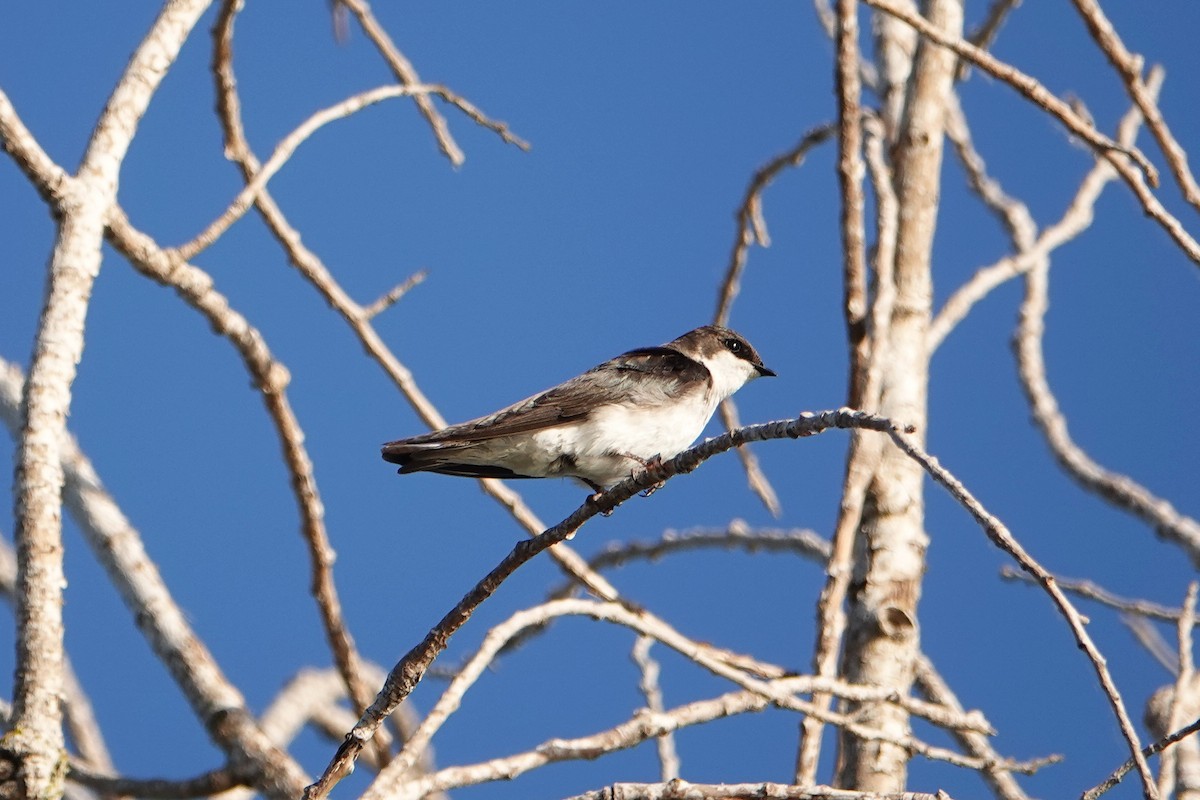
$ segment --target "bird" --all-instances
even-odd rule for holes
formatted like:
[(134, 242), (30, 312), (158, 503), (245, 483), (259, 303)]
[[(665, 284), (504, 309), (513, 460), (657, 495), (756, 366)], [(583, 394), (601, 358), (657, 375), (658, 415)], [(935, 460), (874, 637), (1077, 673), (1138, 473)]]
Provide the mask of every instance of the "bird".
[(650, 466), (680, 454), (700, 436), (719, 403), (755, 378), (775, 376), (745, 337), (725, 327), (706, 324), (662, 345), (630, 350), (556, 386), (486, 416), (381, 445), (383, 460), (399, 465), (399, 474), (428, 472), (476, 478), (576, 478), (598, 493), (630, 476), (636, 468)]

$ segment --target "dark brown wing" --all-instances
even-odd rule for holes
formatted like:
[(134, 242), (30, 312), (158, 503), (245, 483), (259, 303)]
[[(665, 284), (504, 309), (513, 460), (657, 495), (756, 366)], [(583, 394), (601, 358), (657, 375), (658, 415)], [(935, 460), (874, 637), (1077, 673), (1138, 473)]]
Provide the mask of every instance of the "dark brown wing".
[(631, 351), (601, 364), (585, 373), (548, 390), (487, 416), (421, 435), (383, 444), (383, 459), (404, 464), (415, 451), (450, 448), (501, 437), (543, 430), (583, 420), (597, 407), (618, 403), (633, 405), (649, 404), (677, 397), (700, 381), (711, 381), (711, 375), (703, 364), (669, 347), (651, 347)]

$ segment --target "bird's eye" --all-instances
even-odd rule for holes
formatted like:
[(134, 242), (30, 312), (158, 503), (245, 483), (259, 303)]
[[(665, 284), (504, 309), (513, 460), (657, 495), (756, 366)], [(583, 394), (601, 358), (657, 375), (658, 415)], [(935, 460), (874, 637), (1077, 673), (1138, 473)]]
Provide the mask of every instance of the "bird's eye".
[(740, 354), (743, 350), (743, 345), (738, 339), (729, 338), (724, 340), (724, 344), (728, 350), (735, 354)]

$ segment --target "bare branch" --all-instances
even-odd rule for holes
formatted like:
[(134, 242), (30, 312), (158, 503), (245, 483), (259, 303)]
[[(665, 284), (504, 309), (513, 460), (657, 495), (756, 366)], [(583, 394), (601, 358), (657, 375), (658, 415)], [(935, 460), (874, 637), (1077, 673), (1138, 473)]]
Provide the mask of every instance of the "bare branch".
[[(831, 723), (850, 727), (865, 738), (886, 740), (924, 756), (972, 769), (983, 768), (985, 763), (933, 747), (910, 736), (893, 737), (858, 724), (852, 717), (820, 710), (794, 696), (817, 688), (847, 698), (895, 702), (941, 726), (991, 732), (991, 728), (978, 712), (956, 713), (907, 697), (899, 697), (886, 690), (803, 676), (783, 676), (763, 683), (713, 658), (713, 648), (688, 638), (661, 621), (617, 604), (572, 599), (555, 601), (520, 611), (488, 632), (480, 648), (458, 674), (402, 752), (363, 795), (363, 800), (381, 800), (386, 797), (420, 797), (431, 788), (443, 790), (502, 778), (507, 779), (552, 761), (595, 757), (644, 742), (683, 727), (734, 714), (759, 711), (770, 705), (803, 713), (818, 713)], [(466, 690), (478, 680), (495, 656), (527, 630), (542, 627), (551, 619), (566, 615), (582, 615), (630, 628), (639, 635), (654, 638), (707, 669), (740, 685), (746, 690), (656, 713), (643, 711), (611, 730), (569, 741), (552, 740), (531, 751), (470, 766), (445, 768), (435, 775), (414, 781), (407, 773), (412, 759), (459, 705)], [(1042, 762), (1023, 764), (1003, 761), (1003, 769), (1036, 769)]]
[[(113, 764), (90, 699), (79, 680), (68, 656), (64, 655), (64, 715), (67, 732), (81, 760), (93, 768), (112, 771)], [(20, 429), (19, 408), (24, 379), (19, 369), (0, 358), (0, 415), (14, 438)], [(0, 538), (0, 594), (6, 602), (15, 607), (17, 587), (17, 564), (15, 551)], [(5, 712), (6, 718), (12, 712), (9, 707)]]
[(985, 161), (974, 147), (968, 122), (956, 93), (949, 93), (947, 100), (946, 135), (951, 142), (967, 175), (969, 186), (1001, 221), (1018, 252), (1031, 250), (1035, 244), (1037, 227), (1026, 205), (1022, 202), (1008, 195), (997, 180), (988, 175)]
[(1186, 726), (1160, 739), (1139, 752), (1140, 759), (1136, 757), (1129, 759), (1102, 783), (1083, 793), (1080, 800), (1094, 800), (1114, 787), (1122, 780), (1124, 776), (1136, 766), (1138, 761), (1160, 752), (1174, 744), (1200, 730), (1200, 718)]
[(1076, 113), (1069, 104), (1061, 100), (1036, 80), (959, 37), (950, 35), (911, 10), (895, 4), (890, 0), (861, 0), (867, 4), (904, 22), (935, 43), (970, 61), (995, 78), (1012, 86), (1028, 99), (1055, 116), (1073, 133), (1104, 155), (1119, 153), (1132, 159), (1144, 173), (1152, 186), (1157, 186), (1158, 180), (1157, 172), (1146, 156), (1134, 147), (1125, 147), (1113, 141)]
[(458, 604), (393, 668), (377, 698), (342, 744), (319, 780), (305, 791), (305, 800), (320, 800), (350, 771), (358, 754), (385, 716), (407, 697), (438, 654), (445, 649), (449, 639), (504, 580), (541, 551), (570, 537), (588, 520), (597, 514), (609, 512), (636, 494), (682, 473), (691, 472), (710, 457), (750, 441), (811, 436), (833, 428), (854, 427), (889, 430), (892, 423), (883, 418), (845, 409), (742, 428), (708, 440), (665, 462), (655, 464), (589, 499), (566, 519), (533, 538), (518, 542), (507, 556), (468, 592)]
[[(432, 428), (445, 427), (446, 421), (420, 389), (411, 373), (390, 350), (374, 328), (366, 311), (346, 293), (317, 255), (303, 245), (300, 233), (293, 228), (265, 188), (257, 198), (256, 205), (268, 227), (285, 250), (291, 262), (333, 308), (345, 319), (369, 355), (383, 368), (421, 419)], [(240, 104), (232, 62), (232, 34), (236, 1), (228, 0), (215, 28), (214, 72), (218, 91), (218, 115), (224, 130), (226, 151), (236, 160), (246, 180), (252, 180), (260, 165), (244, 135), (240, 114)], [(615, 600), (620, 594), (607, 580), (588, 569), (584, 560), (566, 545), (561, 544), (551, 549), (551, 555), (563, 570), (599, 597)], [(484, 491), (502, 505), (530, 535), (535, 535), (547, 527), (515, 491), (496, 479), (481, 479), (480, 484)]]
[(175, 249), (179, 259), (190, 260), (212, 244), (251, 207), (269, 181), (286, 163), (298, 148), (320, 128), (334, 121), (346, 118), (363, 109), (389, 99), (410, 96), (438, 96), (463, 110), (482, 124), (500, 134), (505, 140), (527, 150), (528, 144), (509, 132), (505, 124), (491, 121), (475, 108), (445, 87), (434, 85), (419, 85), (405, 86), (385, 85), (352, 96), (314, 113), (281, 141), (265, 164), (254, 175), (222, 214), (191, 240)]
[[(1009, 769), (1004, 768), (1003, 760), (992, 747), (988, 737), (978, 732), (961, 729), (951, 729), (950, 733), (967, 753), (988, 763), (980, 774), (1000, 800), (1028, 800), (1028, 796), (1017, 783)], [(916, 666), (916, 687), (927, 700), (960, 713), (964, 710), (955, 693), (937, 671), (927, 656), (923, 655), (918, 658)]]
[[(973, 305), (983, 299), (995, 288), (1010, 279), (1024, 274), (1047, 258), (1055, 249), (1074, 238), (1093, 223), (1095, 204), (1105, 186), (1118, 176), (1109, 162), (1098, 159), (1081, 183), (1068, 207), (1059, 220), (1042, 231), (1031, 248), (1004, 258), (992, 265), (979, 269), (972, 278), (952, 293), (932, 321), (928, 336), (928, 347), (931, 353), (937, 349), (952, 329), (968, 314)], [(1117, 129), (1117, 140), (1123, 144), (1132, 144), (1141, 122), (1141, 115), (1136, 108), (1131, 108), (1122, 118)], [(1161, 85), (1164, 73), (1157, 67), (1150, 72), (1148, 84), (1152, 92), (1157, 92)]]
[[(61, 528), (63, 473), (60, 450), (71, 405), (71, 390), (82, 355), (86, 315), (93, 285), (100, 270), (104, 220), (115, 199), (120, 168), (143, 114), (194, 25), (208, 5), (208, 0), (179, 0), (164, 7), (128, 62), (91, 134), (77, 176), (66, 184), (40, 148), (33, 146), (14, 113), (1, 123), (6, 149), (18, 156), (18, 163), (24, 171), (48, 170), (34, 182), (45, 195), (61, 190), (58, 228), (24, 396), (22, 432), (17, 443), (14, 534), (18, 563), (17, 638), (13, 717), (0, 754), (16, 781), (14, 792), (33, 800), (61, 797), (64, 777), (61, 697), (65, 680), (62, 615), (64, 579)], [(13, 111), (5, 97), (0, 115)]]
[[(201, 639), (194, 633), (143, 546), (140, 536), (103, 485), (89, 459), (79, 449), (73, 437), (64, 432), (61, 457), (65, 475), (64, 498), (67, 507), (155, 653), (177, 683), (204, 728), (233, 763), (242, 763), (255, 772), (252, 782), (259, 791), (275, 800), (294, 800), (306, 780), (301, 769), (284, 753), (273, 746), (258, 728), (240, 693), (227, 679)], [(22, 378), (19, 369), (0, 360), (0, 416), (11, 431), (18, 417), (14, 398), (20, 398)]]
[[(1157, 186), (1157, 172), (1144, 155), (1134, 147), (1124, 147), (1105, 136), (1086, 120), (1079, 116), (1069, 104), (1057, 98), (1036, 80), (963, 40), (946, 36), (922, 17), (896, 5), (890, 0), (861, 0), (902, 20), (936, 43), (971, 61), (992, 76), (1011, 85), (1033, 102), (1051, 113), (1080, 138), (1086, 141), (1111, 163), (1141, 203), (1147, 215), (1156, 220), (1192, 261), (1200, 265), (1200, 245), (1154, 195), (1147, 183)], [(1129, 158), (1137, 164), (1141, 172), (1132, 168)]]
[[(383, 57), (398, 81), (405, 86), (419, 84), (421, 80), (411, 62), (405, 58), (372, 11), (366, 0), (338, 0), (338, 2), (358, 19), (362, 29)], [(444, 118), (427, 98), (419, 95), (415, 97), (416, 106), (433, 129), (433, 137), (438, 140), (438, 147), (455, 167), (460, 167), (467, 158), (452, 136)]]
[[(981, 49), (987, 50), (995, 39), (1008, 15), (1020, 5), (1022, 0), (993, 0), (989, 7), (984, 20), (967, 38), (972, 44)], [(969, 75), (970, 66), (969, 62), (964, 61), (959, 64), (956, 80), (961, 81), (966, 79)]]
[(1145, 617), (1128, 614), (1122, 614), (1119, 618), (1121, 622), (1130, 632), (1141, 646), (1170, 674), (1175, 674), (1178, 666), (1178, 656), (1174, 649), (1168, 644), (1156, 626)]
[(4, 91), (0, 87), (0, 145), (13, 159), (18, 168), (23, 172), (51, 208), (58, 209), (63, 202), (66, 186), (72, 179), (42, 148), (36, 138), (27, 128)]
[(228, 768), (221, 768), (187, 779), (139, 779), (95, 772), (73, 763), (68, 774), (69, 779), (105, 795), (116, 796), (130, 796), (160, 800), (183, 800), (214, 795), (247, 785), (247, 781)]
[(893, 429), (888, 432), (894, 442), (911, 457), (918, 461), (929, 475), (963, 505), (982, 527), (990, 540), (1015, 559), (1022, 569), (1034, 577), (1051, 598), (1071, 629), (1077, 643), (1087, 656), (1115, 715), (1122, 734), (1129, 746), (1143, 782), (1144, 792), (1149, 799), (1157, 798), (1157, 793), (1153, 777), (1142, 753), (1139, 739), (1103, 656), (1088, 633), (1083, 619), (1057, 584), (1053, 576), (1025, 551), (1000, 520), (989, 513), (959, 481), (933, 458), (924, 453), (907, 435)]
[(733, 304), (739, 292), (741, 276), (746, 264), (749, 247), (755, 242), (762, 246), (768, 246), (769, 242), (762, 216), (762, 193), (781, 172), (787, 168), (800, 166), (811, 149), (828, 139), (838, 128), (833, 124), (826, 124), (811, 129), (789, 150), (773, 158), (757, 170), (749, 183), (743, 201), (736, 212), (737, 230), (726, 274), (718, 293), (718, 301), (714, 316), (714, 324), (727, 325)]
[[(889, 146), (896, 144), (896, 138), (901, 124), (918, 38), (916, 31), (889, 15), (875, 12), (872, 21), (872, 27), (875, 61), (879, 71), (879, 82), (875, 92), (881, 102), (879, 112)], [(900, 0), (906, 8), (916, 14), (918, 5), (912, 0)]]
[[(762, 193), (785, 168), (800, 166), (809, 151), (830, 137), (837, 128), (829, 124), (810, 129), (792, 149), (772, 159), (755, 173), (748, 186), (744, 198), (735, 215), (738, 228), (725, 277), (718, 291), (718, 301), (714, 316), (714, 324), (727, 326), (734, 301), (739, 293), (741, 276), (747, 263), (750, 246), (756, 242), (762, 247), (769, 247), (769, 237), (762, 211)], [(782, 510), (777, 496), (750, 448), (739, 448), (738, 454), (747, 475), (748, 485), (772, 515), (778, 517)], [(724, 426), (728, 431), (740, 426), (734, 400), (726, 399), (719, 407)]]
[(414, 273), (408, 278), (394, 287), (371, 304), (363, 309), (363, 315), (368, 319), (372, 319), (393, 305), (413, 288), (422, 283), (427, 278), (428, 270), (422, 269)]
[(837, 0), (835, 92), (838, 98), (838, 160), (837, 169), (841, 201), (840, 230), (843, 255), (843, 298), (842, 309), (849, 349), (848, 406), (862, 408), (866, 363), (869, 353), (867, 334), (867, 276), (864, 219), (864, 185), (865, 169), (862, 156), (862, 124), (858, 14), (858, 0)]
[[(812, 664), (814, 674), (829, 678), (836, 673), (841, 640), (846, 622), (843, 606), (851, 578), (853, 546), (858, 534), (867, 487), (878, 466), (884, 444), (882, 437), (864, 436), (860, 431), (852, 431), (841, 496), (826, 573), (826, 580), (818, 599), (816, 639)], [(868, 318), (870, 349), (863, 392), (863, 407), (867, 410), (878, 410), (882, 379), (882, 367), (888, 351), (888, 331), (895, 299), (894, 271), (897, 203), (892, 184), (892, 175), (883, 155), (884, 125), (876, 115), (866, 115), (863, 120), (867, 161), (876, 198), (876, 218), (877, 240), (873, 260), (874, 288), (870, 314)], [(802, 722), (794, 776), (796, 784), (815, 784), (824, 724), (816, 715), (809, 715)], [(828, 707), (829, 697), (814, 696), (813, 703), (821, 708)]]
[[(639, 687), (646, 701), (646, 709), (653, 714), (661, 714), (665, 712), (661, 690), (659, 686), (660, 665), (649, 653), (655, 639), (643, 635), (638, 637), (631, 653), (631, 658), (638, 667), (641, 674)], [(662, 781), (668, 781), (678, 778), (680, 773), (680, 763), (673, 734), (669, 732), (657, 737), (656, 741), (660, 765), (660, 773)]]
[(1093, 38), (1122, 78), (1128, 93), (1144, 116), (1148, 128), (1158, 143), (1186, 201), (1200, 210), (1200, 188), (1188, 166), (1186, 152), (1174, 137), (1158, 106), (1153, 92), (1141, 79), (1143, 58), (1129, 52), (1115, 29), (1096, 0), (1072, 0)]
[[(1098, 602), (1123, 613), (1154, 619), (1173, 622), (1179, 620), (1179, 610), (1145, 600), (1124, 598), (1111, 592), (1090, 580), (1071, 579), (1055, 575), (1055, 581), (1063, 590), (1087, 599)], [(1008, 566), (1001, 567), (1000, 576), (1007, 580), (1017, 580), (1029, 583), (1035, 583), (1033, 578)]]
[[(387, 32), (374, 16), (366, 0), (337, 0), (341, 5), (355, 16), (367, 37), (373, 42), (391, 69), (398, 82), (405, 86), (417, 85), (421, 82), (415, 68), (393, 43)], [(431, 127), (440, 148), (455, 167), (465, 162), (465, 155), (452, 137), (445, 120), (433, 106), (427, 96), (415, 95), (415, 101), (421, 114), (425, 117)]]
[[(928, 409), (929, 360), (924, 346), (932, 304), (932, 246), (937, 225), (943, 154), (946, 97), (951, 93), (956, 60), (953, 53), (922, 40), (917, 45), (892, 151), (898, 214), (893, 278), (897, 289), (888, 333), (887, 358), (881, 362), (879, 413), (917, 426), (916, 437), (923, 438)], [(894, 449), (885, 447), (867, 488), (859, 525), (861, 545), (854, 563), (855, 577), (847, 592), (846, 630), (842, 638), (841, 674), (851, 682), (888, 687), (903, 694), (910, 691), (919, 645), (918, 604), (928, 542), (924, 524), (923, 479), (919, 466)], [(872, 791), (894, 791), (905, 787), (909, 754), (889, 743), (864, 739), (843, 728), (841, 732), (836, 783)], [(907, 730), (908, 714), (894, 706), (871, 703), (849, 708), (865, 726), (891, 731)], [(930, 0), (923, 4), (930, 25), (952, 37), (961, 35), (963, 7), (957, 0)]]
[(656, 784), (620, 783), (572, 797), (566, 800), (743, 800), (760, 797), (764, 800), (952, 800), (951, 796), (941, 790), (935, 793), (909, 792), (881, 793), (865, 792), (814, 785), (802, 786), (770, 783), (714, 784), (698, 784), (677, 779), (671, 782)]
[(1048, 262), (1042, 262), (1026, 273), (1026, 292), (1020, 309), (1019, 324), (1013, 342), (1021, 384), (1031, 408), (1034, 421), (1042, 432), (1055, 458), (1071, 477), (1085, 489), (1098, 495), (1149, 524), (1160, 537), (1181, 547), (1196, 565), (1200, 565), (1200, 522), (1177, 511), (1171, 503), (1156, 496), (1129, 477), (1106, 469), (1094, 461), (1070, 437), (1066, 418), (1061, 411), (1047, 380), (1042, 345), (1048, 301)]
[[(754, 452), (748, 446), (736, 450), (747, 477), (747, 482), (750, 489), (760, 500), (771, 515), (776, 518), (780, 517), (782, 509), (777, 494), (763, 470)], [(742, 427), (736, 405), (732, 398), (727, 398), (718, 407), (722, 422), (726, 430)]]
[(629, 540), (614, 542), (591, 559), (588, 563), (595, 569), (605, 569), (634, 560), (656, 561), (670, 554), (698, 549), (719, 548), (744, 550), (748, 552), (791, 552), (822, 563), (829, 557), (830, 543), (809, 529), (775, 529), (751, 528), (743, 520), (735, 519), (724, 529), (699, 528), (682, 531), (667, 530), (659, 540), (644, 542)]

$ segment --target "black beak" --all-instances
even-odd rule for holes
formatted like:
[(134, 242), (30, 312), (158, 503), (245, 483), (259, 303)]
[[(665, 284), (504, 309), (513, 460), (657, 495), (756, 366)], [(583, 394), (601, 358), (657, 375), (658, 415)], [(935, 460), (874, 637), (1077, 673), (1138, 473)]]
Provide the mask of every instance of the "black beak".
[(776, 373), (772, 370), (768, 368), (761, 364), (756, 364), (755, 368), (760, 376), (767, 377), (775, 377)]

